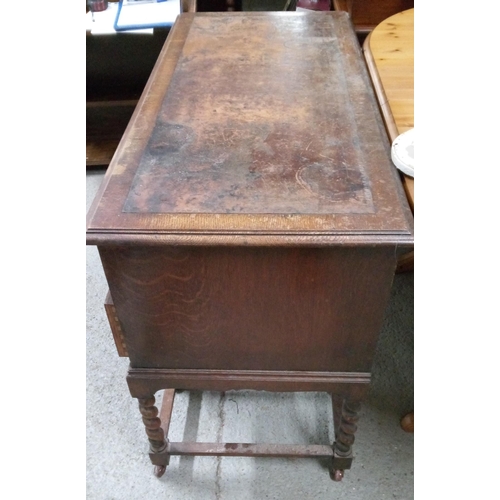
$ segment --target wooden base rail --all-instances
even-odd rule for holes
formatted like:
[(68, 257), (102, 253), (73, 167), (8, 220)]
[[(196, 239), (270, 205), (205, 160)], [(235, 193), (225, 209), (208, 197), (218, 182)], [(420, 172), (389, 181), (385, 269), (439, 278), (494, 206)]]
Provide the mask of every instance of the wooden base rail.
[(302, 391), (325, 392), (353, 397), (357, 394), (365, 394), (371, 378), (369, 373), (329, 372), (285, 371), (232, 370), (146, 369), (129, 368), (127, 379), (129, 390), (132, 396), (139, 399), (147, 398), (166, 387), (174, 387), (190, 390), (224, 391), (233, 390), (261, 390), (275, 392), (298, 392)]

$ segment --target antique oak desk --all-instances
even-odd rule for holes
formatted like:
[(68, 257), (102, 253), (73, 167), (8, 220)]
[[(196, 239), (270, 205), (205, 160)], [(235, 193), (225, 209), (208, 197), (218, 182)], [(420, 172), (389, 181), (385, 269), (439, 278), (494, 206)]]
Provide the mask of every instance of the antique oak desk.
[[(171, 455), (331, 457), (331, 477), (339, 481), (351, 464), (358, 409), (369, 383), (372, 360), (399, 253), (413, 246), (412, 218), (397, 173), (390, 160), (390, 147), (356, 37), (346, 13), (183, 13), (171, 31), (88, 215), (87, 244), (97, 245), (109, 288), (106, 308), (119, 353), (131, 360), (127, 380), (131, 395), (138, 399), (150, 446), (150, 457), (158, 476), (162, 475)], [(167, 437), (175, 389), (208, 390), (324, 391), (332, 394), (336, 436), (334, 444), (305, 446), (255, 443), (173, 443)], [(155, 392), (165, 389), (161, 411), (155, 407)]]

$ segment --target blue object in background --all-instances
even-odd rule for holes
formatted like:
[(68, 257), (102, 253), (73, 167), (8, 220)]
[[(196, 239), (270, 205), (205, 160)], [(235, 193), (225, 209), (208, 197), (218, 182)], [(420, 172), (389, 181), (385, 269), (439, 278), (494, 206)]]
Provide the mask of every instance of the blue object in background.
[[(114, 28), (116, 32), (143, 29), (148, 29), (160, 27), (172, 27), (177, 17), (181, 12), (181, 0), (120, 0), (114, 25)], [(138, 15), (134, 16), (135, 11)], [(126, 11), (126, 15), (122, 14)]]

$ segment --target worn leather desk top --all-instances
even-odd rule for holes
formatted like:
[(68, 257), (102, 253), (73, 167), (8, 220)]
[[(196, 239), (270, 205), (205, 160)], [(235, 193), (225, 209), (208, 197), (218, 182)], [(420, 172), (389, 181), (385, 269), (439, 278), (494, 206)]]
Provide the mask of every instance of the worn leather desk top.
[(410, 244), (412, 240), (412, 218), (390, 157), (390, 148), (357, 40), (346, 13), (247, 12), (243, 13), (182, 13), (170, 34), (108, 171), (88, 217), (87, 239), (91, 245), (128, 242), (190, 244), (299, 244), (306, 241), (315, 244), (356, 242)]

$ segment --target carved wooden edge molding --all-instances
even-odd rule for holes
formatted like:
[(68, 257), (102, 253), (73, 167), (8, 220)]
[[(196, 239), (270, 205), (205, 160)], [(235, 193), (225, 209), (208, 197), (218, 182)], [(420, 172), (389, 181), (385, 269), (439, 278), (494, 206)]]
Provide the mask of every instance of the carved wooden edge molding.
[(120, 357), (127, 357), (129, 356), (122, 329), (116, 311), (110, 292), (108, 290), (105, 300), (104, 305), (108, 320), (113, 336), (118, 353)]
[(414, 241), (413, 234), (409, 232), (383, 235), (370, 233), (350, 234), (270, 234), (204, 234), (181, 234), (171, 233), (167, 234), (131, 233), (111, 233), (104, 231), (91, 231), (87, 231), (87, 245), (123, 245), (140, 243), (148, 246), (165, 245), (203, 246), (234, 246), (238, 245), (251, 246), (318, 246), (358, 246), (362, 245), (371, 246), (378, 245), (382, 246), (387, 245), (404, 247), (408, 250), (413, 249)]

